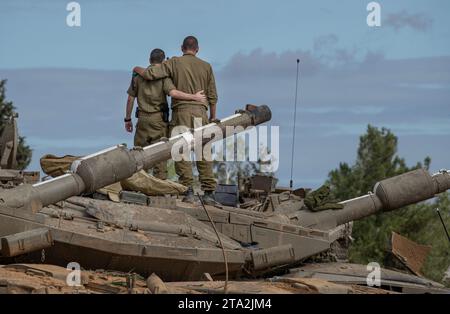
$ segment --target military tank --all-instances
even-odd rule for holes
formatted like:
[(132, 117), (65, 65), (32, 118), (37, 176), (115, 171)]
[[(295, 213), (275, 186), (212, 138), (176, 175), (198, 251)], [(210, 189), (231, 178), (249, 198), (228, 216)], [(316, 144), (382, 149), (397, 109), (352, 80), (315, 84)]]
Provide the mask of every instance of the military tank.
[[(166, 198), (157, 202), (146, 196), (145, 203), (114, 202), (92, 198), (96, 191), (108, 185), (118, 182), (171, 157), (171, 149), (180, 143), (195, 147), (195, 129), (166, 140), (141, 148), (128, 149), (122, 144), (73, 161), (70, 172), (52, 179), (34, 184), (24, 184), (0, 191), (0, 215), (1, 263), (42, 262), (64, 266), (75, 261), (85, 269), (104, 269), (138, 273), (144, 276), (156, 273), (165, 281), (178, 281), (199, 280), (207, 273), (216, 278), (258, 277), (273, 274), (275, 270), (296, 267), (307, 258), (329, 250), (335, 242), (348, 235), (351, 222), (379, 212), (393, 210), (434, 197), (450, 188), (450, 174), (444, 171), (433, 175), (421, 169), (383, 180), (376, 184), (372, 193), (341, 202), (342, 209), (314, 212), (304, 207), (304, 199), (293, 191), (266, 194), (264, 206), (245, 208), (221, 205), (214, 206), (184, 203), (181, 199)], [(202, 127), (203, 131), (224, 130), (228, 127), (236, 127), (234, 133), (223, 133), (231, 135), (271, 119), (270, 107), (247, 105), (246, 109), (237, 111), (234, 115)], [(203, 138), (202, 145), (212, 140)]]

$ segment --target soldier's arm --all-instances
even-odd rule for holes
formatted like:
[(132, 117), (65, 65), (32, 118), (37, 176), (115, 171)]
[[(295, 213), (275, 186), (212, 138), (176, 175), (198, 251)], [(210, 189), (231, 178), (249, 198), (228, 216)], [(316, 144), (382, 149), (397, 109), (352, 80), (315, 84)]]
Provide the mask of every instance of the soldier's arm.
[(199, 102), (206, 103), (206, 95), (205, 95), (203, 90), (200, 91), (194, 94), (185, 93), (181, 91), (174, 89), (169, 92), (169, 96), (173, 98), (181, 100), (194, 101)]
[(125, 128), (127, 132), (133, 132), (133, 125), (131, 119), (131, 114), (133, 109), (135, 97), (137, 96), (137, 84), (134, 77), (133, 79), (132, 77), (130, 85), (127, 91), (128, 96), (127, 101), (126, 107), (125, 124)]
[(133, 68), (133, 71), (140, 75), (142, 77), (146, 80), (155, 80), (164, 78), (169, 77), (171, 77), (173, 72), (172, 73), (173, 63), (170, 58), (169, 60), (163, 62), (161, 65), (157, 66), (150, 66), (146, 68), (138, 67), (138, 66)]
[(163, 80), (163, 88), (165, 93), (171, 97), (176, 99), (183, 100), (200, 102), (205, 103), (206, 101), (206, 97), (203, 90), (200, 91), (194, 94), (185, 93), (181, 91), (177, 90), (175, 86), (170, 78), (167, 78)]
[(133, 125), (131, 119), (131, 115), (133, 108), (135, 97), (128, 95), (127, 103), (126, 107), (125, 124), (125, 128), (127, 132), (133, 132)]
[(216, 87), (214, 74), (211, 67), (210, 68), (209, 81), (206, 93), (208, 102), (209, 103), (210, 113), (210, 120), (215, 120), (216, 118), (216, 106), (218, 99)]

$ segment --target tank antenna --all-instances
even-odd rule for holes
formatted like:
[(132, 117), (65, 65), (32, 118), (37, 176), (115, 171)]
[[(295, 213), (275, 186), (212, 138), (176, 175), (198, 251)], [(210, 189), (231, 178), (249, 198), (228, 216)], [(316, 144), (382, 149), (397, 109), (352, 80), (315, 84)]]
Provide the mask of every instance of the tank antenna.
[(436, 211), (439, 217), (445, 231), (448, 239), (450, 242), (450, 236), (447, 229), (443, 219), (440, 212), (439, 208), (436, 208)]
[(296, 59), (297, 63), (296, 82), (295, 94), (294, 113), (293, 136), (292, 139), (291, 158), (290, 179), (290, 187), (292, 190), (293, 186), (293, 166), (294, 160), (295, 144), (296, 124), (297, 101), (298, 96), (298, 92), (299, 72), (299, 65), (300, 59)]

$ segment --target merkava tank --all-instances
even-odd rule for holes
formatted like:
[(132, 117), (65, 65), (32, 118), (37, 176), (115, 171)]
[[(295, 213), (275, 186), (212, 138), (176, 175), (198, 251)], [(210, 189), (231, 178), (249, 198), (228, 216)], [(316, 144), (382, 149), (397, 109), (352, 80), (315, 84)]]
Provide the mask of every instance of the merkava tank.
[[(302, 196), (290, 190), (266, 194), (263, 204), (253, 207), (243, 208), (221, 205), (214, 206), (184, 203), (179, 199), (161, 198), (154, 202), (150, 196), (142, 205), (95, 199), (89, 196), (101, 188), (130, 177), (142, 169), (148, 169), (160, 162), (171, 158), (171, 150), (176, 146), (194, 147), (196, 128), (182, 134), (146, 147), (128, 150), (124, 145), (119, 145), (76, 160), (72, 163), (70, 172), (52, 179), (34, 184), (24, 184), (0, 191), (0, 216), (1, 260), (7, 263), (20, 261), (49, 263), (65, 266), (74, 261), (86, 269), (104, 269), (138, 273), (144, 276), (156, 273), (165, 281), (199, 280), (206, 273), (220, 279), (227, 273), (231, 278), (264, 276), (278, 270), (296, 267), (307, 258), (329, 250), (339, 240), (348, 237), (350, 222), (384, 211), (393, 210), (434, 197), (450, 188), (450, 174), (444, 171), (433, 175), (421, 169), (383, 180), (376, 184), (373, 191), (360, 197), (341, 202), (343, 209), (314, 212), (305, 207)], [(249, 106), (220, 121), (203, 126), (202, 130), (211, 134), (216, 130), (239, 126), (244, 128), (234, 128), (234, 134), (248, 127), (270, 121), (271, 112), (268, 106)], [(212, 141), (203, 137), (202, 144)]]

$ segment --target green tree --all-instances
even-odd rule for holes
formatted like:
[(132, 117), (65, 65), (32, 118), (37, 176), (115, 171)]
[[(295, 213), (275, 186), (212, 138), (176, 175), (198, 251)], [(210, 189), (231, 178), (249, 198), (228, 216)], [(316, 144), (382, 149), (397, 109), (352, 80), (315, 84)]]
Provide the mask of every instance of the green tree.
[(430, 157), (426, 157), (423, 165), (419, 162), (414, 167), (408, 168), (404, 159), (397, 156), (397, 147), (398, 139), (390, 130), (385, 128), (379, 129), (368, 124), (367, 133), (361, 136), (355, 164), (351, 166), (346, 163), (340, 163), (339, 168), (331, 171), (329, 174), (329, 182), (335, 196), (341, 199), (346, 199), (359, 196), (366, 193), (371, 190), (376, 182), (382, 179), (400, 174), (423, 166), (427, 169), (431, 161)]
[[(6, 101), (6, 90), (5, 86), (7, 81), (5, 80), (0, 80), (0, 134), (3, 132), (4, 122), (10, 119), (14, 114), (16, 109), (11, 101)], [(17, 153), (17, 168), (22, 170), (26, 168), (29, 164), (31, 162), (32, 152), (31, 148), (27, 144), (26, 146), (25, 137), (19, 137), (19, 143)]]
[[(350, 249), (349, 255), (351, 262), (364, 263), (376, 261), (382, 264), (387, 255), (387, 246), (391, 236), (391, 232), (395, 231), (419, 243), (432, 245), (432, 250), (423, 270), (426, 275), (435, 280), (440, 280), (444, 271), (450, 262), (448, 240), (443, 236), (442, 226), (438, 226), (439, 222), (433, 209), (439, 207), (447, 216), (450, 210), (448, 193), (445, 193), (433, 201), (410, 206), (392, 212), (382, 213), (354, 222), (353, 229), (353, 236), (355, 240)], [(359, 196), (371, 191), (377, 181), (403, 173), (420, 167), (429, 168), (431, 161), (429, 157), (411, 167), (407, 166), (405, 160), (397, 155), (397, 149), (398, 139), (390, 130), (385, 128), (379, 129), (369, 125), (365, 134), (361, 136), (355, 164), (340, 163), (339, 167), (329, 173), (328, 183), (331, 187), (335, 197), (342, 200)]]

